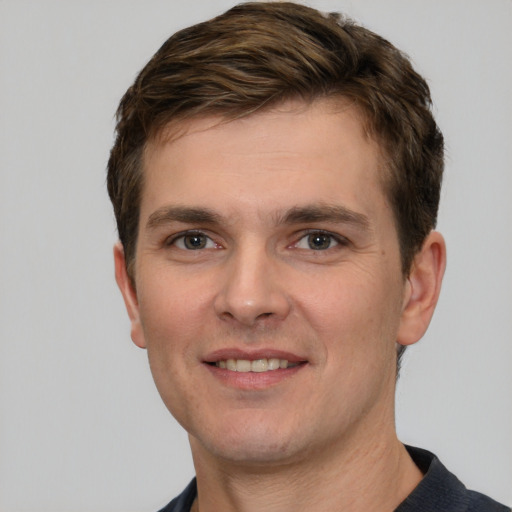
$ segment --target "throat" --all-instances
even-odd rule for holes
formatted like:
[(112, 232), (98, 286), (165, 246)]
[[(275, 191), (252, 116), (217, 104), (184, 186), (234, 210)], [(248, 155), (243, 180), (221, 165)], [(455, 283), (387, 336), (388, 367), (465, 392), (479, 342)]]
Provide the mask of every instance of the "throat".
[(317, 512), (330, 512), (337, 509), (346, 512), (380, 512), (384, 510), (395, 510), (420, 482), (423, 476), (401, 443), (393, 448), (365, 447), (362, 453), (359, 449), (334, 465), (325, 460), (323, 465), (316, 461), (307, 468), (292, 464), (283, 467), (237, 468), (223, 466), (219, 472), (206, 467), (194, 456), (197, 475), (199, 497), (193, 503), (191, 512), (215, 512), (219, 510), (226, 512), (254, 512), (262, 510), (266, 512), (292, 512), (311, 509)]

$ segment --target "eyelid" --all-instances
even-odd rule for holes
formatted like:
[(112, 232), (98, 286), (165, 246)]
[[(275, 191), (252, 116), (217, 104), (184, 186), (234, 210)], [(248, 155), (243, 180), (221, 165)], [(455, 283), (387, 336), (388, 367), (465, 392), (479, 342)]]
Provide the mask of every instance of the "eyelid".
[[(194, 235), (203, 235), (217, 247), (221, 246), (210, 236), (204, 230), (198, 229), (187, 229), (182, 231), (181, 231), (172, 235), (168, 236), (164, 239), (163, 244), (166, 247), (176, 246), (176, 242), (181, 239), (187, 236)], [(187, 249), (179, 248), (185, 250)]]
[(312, 229), (307, 229), (300, 232), (296, 242), (292, 245), (296, 246), (301, 240), (310, 235), (315, 234), (325, 235), (330, 237), (339, 245), (345, 246), (349, 245), (350, 241), (348, 238), (338, 233), (335, 233), (328, 230), (322, 229), (318, 229), (310, 228)]
[[(342, 235), (328, 230), (315, 228), (301, 230), (300, 232), (296, 233), (295, 240), (291, 245), (291, 247), (296, 247), (302, 239), (313, 234), (318, 234), (331, 237), (336, 243), (332, 248), (339, 246), (346, 246), (350, 244), (350, 240)], [(203, 229), (186, 229), (164, 238), (162, 245), (168, 247), (175, 245), (177, 241), (188, 235), (203, 235), (217, 247), (215, 248), (221, 248), (221, 244), (218, 242)]]

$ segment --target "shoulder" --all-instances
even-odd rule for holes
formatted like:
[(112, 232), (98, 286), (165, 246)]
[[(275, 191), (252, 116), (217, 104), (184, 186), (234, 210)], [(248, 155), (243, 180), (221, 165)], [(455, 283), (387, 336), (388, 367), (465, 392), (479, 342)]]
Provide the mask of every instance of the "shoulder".
[(478, 492), (474, 491), (468, 490), (468, 497), (469, 501), (468, 506), (468, 512), (510, 512), (511, 508), (501, 504), (486, 496)]
[(449, 471), (445, 467), (435, 455), (425, 450), (412, 447), (407, 447), (408, 452), (416, 464), (424, 474), (424, 478), (416, 488), (394, 512), (430, 512), (434, 510), (440, 512), (511, 512), (511, 509), (478, 492), (468, 490), (458, 478)]
[(175, 498), (167, 505), (158, 512), (189, 512), (191, 508), (193, 502), (197, 495), (197, 488), (196, 479), (194, 478), (180, 495)]

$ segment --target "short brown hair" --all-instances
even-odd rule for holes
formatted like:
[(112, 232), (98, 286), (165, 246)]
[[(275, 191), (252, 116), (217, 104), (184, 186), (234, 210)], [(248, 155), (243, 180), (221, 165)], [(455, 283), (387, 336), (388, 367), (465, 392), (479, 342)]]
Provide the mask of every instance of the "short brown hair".
[(443, 168), (443, 139), (431, 113), (431, 99), (427, 83), (413, 68), (408, 58), (385, 39), (337, 13), (324, 14), (314, 9), (291, 2), (251, 2), (238, 5), (212, 20), (181, 30), (168, 39), (143, 69), (121, 100), (117, 113), (117, 137), (108, 162), (108, 191), (113, 204), (120, 238), (124, 248), (128, 272), (132, 278), (138, 227), (140, 202), (143, 185), (143, 153), (147, 141), (159, 133), (168, 123), (208, 115), (218, 115), (228, 119), (240, 118), (288, 99), (299, 98), (308, 102), (321, 97), (340, 96), (354, 102), (365, 116), (367, 132), (379, 142), (385, 156), (385, 190), (393, 210), (400, 244), (403, 273), (408, 274), (414, 255), (436, 223)]

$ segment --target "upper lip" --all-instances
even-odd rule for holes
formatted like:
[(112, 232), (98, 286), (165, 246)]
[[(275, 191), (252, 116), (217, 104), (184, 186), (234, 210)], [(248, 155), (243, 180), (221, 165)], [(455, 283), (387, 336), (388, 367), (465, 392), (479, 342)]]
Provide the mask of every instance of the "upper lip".
[(244, 360), (273, 359), (271, 358), (282, 359), (295, 363), (308, 361), (305, 357), (286, 351), (269, 348), (268, 349), (262, 348), (252, 350), (233, 348), (227, 348), (223, 349), (219, 349), (207, 354), (204, 360), (205, 362), (212, 363), (219, 361), (231, 359)]

